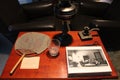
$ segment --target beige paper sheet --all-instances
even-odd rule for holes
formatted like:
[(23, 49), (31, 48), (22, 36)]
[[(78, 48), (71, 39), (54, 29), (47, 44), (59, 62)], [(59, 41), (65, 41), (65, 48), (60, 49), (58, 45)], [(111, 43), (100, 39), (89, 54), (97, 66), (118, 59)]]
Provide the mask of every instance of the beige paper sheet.
[(40, 58), (41, 57), (24, 57), (21, 64), (20, 69), (38, 69), (39, 68)]

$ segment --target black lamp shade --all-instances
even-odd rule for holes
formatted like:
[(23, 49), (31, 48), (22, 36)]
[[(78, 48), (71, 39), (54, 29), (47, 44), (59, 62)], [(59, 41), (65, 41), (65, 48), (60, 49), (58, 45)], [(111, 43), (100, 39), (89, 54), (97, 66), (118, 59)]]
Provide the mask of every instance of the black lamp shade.
[(57, 5), (55, 7), (54, 12), (55, 10), (55, 15), (56, 17), (64, 20), (65, 19), (69, 19), (73, 17), (77, 12), (77, 9), (75, 5), (73, 4), (68, 0), (62, 0), (60, 1), (59, 1)]

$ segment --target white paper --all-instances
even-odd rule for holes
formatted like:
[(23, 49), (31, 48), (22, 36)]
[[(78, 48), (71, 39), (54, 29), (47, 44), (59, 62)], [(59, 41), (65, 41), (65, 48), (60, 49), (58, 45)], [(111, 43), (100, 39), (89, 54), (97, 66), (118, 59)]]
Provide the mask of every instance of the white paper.
[[(101, 46), (83, 46), (79, 47), (66, 47), (67, 64), (68, 73), (70, 74), (79, 73), (101, 73), (112, 72), (112, 71), (106, 57), (104, 53), (104, 51), (103, 51)], [(97, 60), (94, 54), (95, 53), (98, 52), (101, 54), (103, 60), (107, 62), (105, 63), (101, 63), (97, 64), (97, 62), (95, 65), (95, 61)], [(87, 63), (83, 56), (88, 56)], [(91, 63), (94, 62), (93, 64)], [(76, 66), (75, 64), (76, 62)]]
[(38, 69), (39, 67), (40, 57), (24, 57), (22, 61), (20, 69)]

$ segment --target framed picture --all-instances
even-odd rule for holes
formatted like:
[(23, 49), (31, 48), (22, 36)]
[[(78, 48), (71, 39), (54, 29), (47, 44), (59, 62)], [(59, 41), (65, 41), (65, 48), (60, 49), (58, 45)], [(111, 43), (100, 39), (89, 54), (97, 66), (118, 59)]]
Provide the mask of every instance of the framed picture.
[(82, 76), (86, 76), (97, 75), (101, 75), (101, 73), (103, 74), (104, 72), (104, 75), (108, 75), (109, 73), (109, 76), (112, 71), (107, 60), (107, 59), (101, 46), (83, 46), (79, 47), (66, 47), (66, 51), (67, 63), (68, 75), (74, 76), (75, 73), (75, 77), (77, 75)]

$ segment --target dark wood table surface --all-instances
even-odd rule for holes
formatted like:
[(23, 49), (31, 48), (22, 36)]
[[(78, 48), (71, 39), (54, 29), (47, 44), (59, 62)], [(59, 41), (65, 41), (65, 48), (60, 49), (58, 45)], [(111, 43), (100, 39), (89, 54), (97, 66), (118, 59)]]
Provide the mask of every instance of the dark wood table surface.
[[(46, 49), (45, 51), (38, 55), (36, 56), (40, 56), (40, 60), (39, 69), (20, 69), (20, 63), (13, 75), (11, 75), (9, 74), (11, 70), (16, 63), (20, 57), (15, 51), (14, 46), (13, 46), (12, 50), (8, 59), (5, 68), (4, 66), (4, 70), (1, 76), (1, 79), (5, 79), (3, 80), (10, 79), (23, 79), (21, 80), (26, 79), (24, 80), (28, 79), (29, 80), (34, 79), (32, 80), (39, 79), (45, 79), (49, 80), (51, 79), (58, 80), (62, 79), (63, 80), (72, 79), (70, 80), (76, 79), (74, 80), (80, 79), (78, 80), (87, 79), (91, 79), (91, 80), (95, 79), (112, 78), (117, 78), (117, 76), (118, 76), (116, 71), (114, 67), (106, 50), (105, 49), (103, 44), (100, 38), (98, 33), (96, 31), (92, 31), (91, 34), (94, 35), (92, 40), (84, 41), (81, 40), (78, 35), (78, 31), (71, 31), (67, 32), (73, 37), (73, 42), (68, 46), (80, 46), (96, 43), (96, 41), (98, 45), (102, 46), (103, 49), (110, 65), (112, 69), (112, 72), (110, 76), (92, 76), (86, 77), (72, 78), (68, 78), (67, 69), (66, 56), (65, 47), (60, 47), (59, 56), (55, 58), (52, 58), (47, 55), (48, 50)], [(55, 34), (62, 33), (59, 31), (53, 31), (49, 32), (48, 31), (44, 32), (39, 32), (47, 35), (52, 39)], [(20, 32), (18, 36), (19, 37), (23, 34), (27, 32)]]

